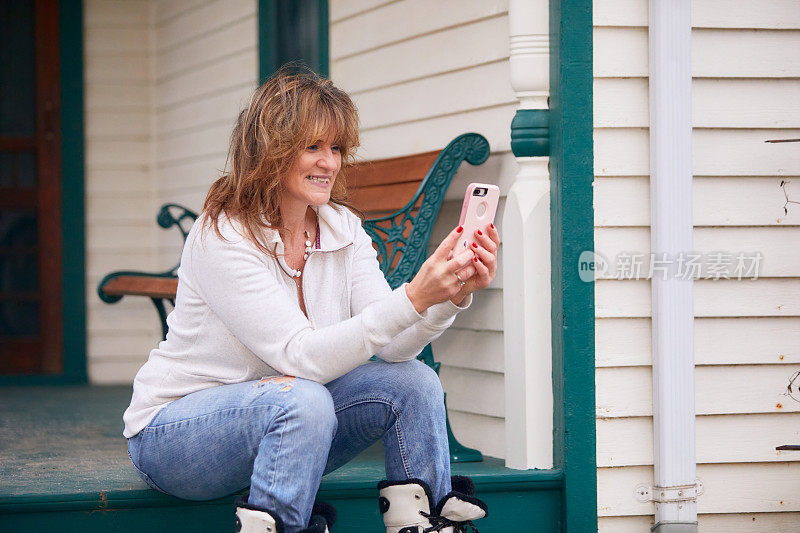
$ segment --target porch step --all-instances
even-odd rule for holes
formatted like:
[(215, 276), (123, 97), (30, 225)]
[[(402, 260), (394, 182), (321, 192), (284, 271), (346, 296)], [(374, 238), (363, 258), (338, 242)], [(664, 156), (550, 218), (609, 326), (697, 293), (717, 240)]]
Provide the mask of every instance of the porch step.
[[(233, 496), (205, 502), (190, 502), (165, 495), (147, 487), (130, 465), (122, 432), (121, 414), (130, 402), (130, 386), (53, 386), (49, 387), (0, 387), (0, 531), (19, 532), (56, 530), (62, 533), (74, 531), (104, 531), (140, 533), (144, 527), (156, 531), (233, 532)], [(452, 464), (453, 473), (473, 477), (478, 496), (489, 504), (489, 516), (478, 523), (481, 532), (560, 532), (562, 474), (554, 470), (511, 470), (504, 467), (501, 459), (487, 457), (483, 462)], [(331, 502), (337, 509), (339, 518), (331, 533), (384, 531), (377, 504), (377, 481), (384, 478), (383, 451), (377, 444), (340, 469), (324, 477), (318, 497)]]

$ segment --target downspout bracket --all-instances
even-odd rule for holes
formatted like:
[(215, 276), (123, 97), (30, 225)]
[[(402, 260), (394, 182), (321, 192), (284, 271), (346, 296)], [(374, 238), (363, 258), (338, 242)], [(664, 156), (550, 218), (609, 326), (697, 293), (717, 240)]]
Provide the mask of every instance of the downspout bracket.
[(698, 479), (694, 485), (673, 486), (667, 487), (652, 486), (645, 484), (638, 485), (635, 490), (636, 499), (641, 502), (671, 503), (696, 500), (698, 496), (704, 492), (703, 482)]

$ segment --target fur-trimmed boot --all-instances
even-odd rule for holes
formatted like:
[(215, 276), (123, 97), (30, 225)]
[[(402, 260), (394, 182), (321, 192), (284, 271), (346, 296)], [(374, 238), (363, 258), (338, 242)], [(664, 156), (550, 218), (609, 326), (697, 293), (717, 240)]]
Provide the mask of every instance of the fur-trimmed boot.
[(453, 476), (451, 480), (452, 490), (434, 506), (430, 490), (426, 482), (416, 479), (411, 479), (400, 481), (382, 481), (378, 483), (379, 494), (379, 508), (383, 518), (387, 533), (427, 533), (431, 532), (450, 533), (467, 533), (469, 527), (475, 533), (479, 533), (472, 521), (485, 517), (488, 513), (487, 505), (474, 496), (475, 490), (473, 481), (465, 476)]
[[(248, 495), (243, 495), (236, 499), (236, 513), (235, 532), (240, 533), (285, 533), (284, 525), (282, 520), (273, 512), (248, 503)], [(336, 512), (332, 505), (321, 501), (315, 501), (308, 528), (303, 529), (300, 533), (328, 533), (336, 519)]]

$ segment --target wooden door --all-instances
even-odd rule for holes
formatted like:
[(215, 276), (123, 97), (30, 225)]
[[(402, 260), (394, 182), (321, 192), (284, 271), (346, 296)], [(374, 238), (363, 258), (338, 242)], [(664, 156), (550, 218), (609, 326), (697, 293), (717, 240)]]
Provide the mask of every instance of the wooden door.
[(3, 0), (0, 4), (0, 374), (37, 374), (60, 373), (63, 367), (60, 162), (61, 156), (58, 26), (58, 0)]

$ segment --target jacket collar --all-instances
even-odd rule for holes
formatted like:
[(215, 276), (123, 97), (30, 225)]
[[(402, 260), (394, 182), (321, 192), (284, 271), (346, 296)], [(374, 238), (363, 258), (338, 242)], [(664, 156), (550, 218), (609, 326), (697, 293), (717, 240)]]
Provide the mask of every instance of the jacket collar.
[[(333, 206), (329, 204), (311, 207), (316, 211), (318, 218), (320, 230), (320, 246), (319, 251), (334, 251), (345, 247), (353, 243), (353, 238), (348, 229), (346, 208), (339, 206)], [(283, 247), (282, 240), (277, 230), (266, 230), (271, 233), (270, 242), (278, 247), (277, 249), (282, 253)]]
[(352, 232), (348, 230), (346, 207), (335, 205), (325, 204), (325, 205), (313, 207), (317, 213), (320, 227), (320, 251), (332, 251), (340, 249), (353, 243)]

